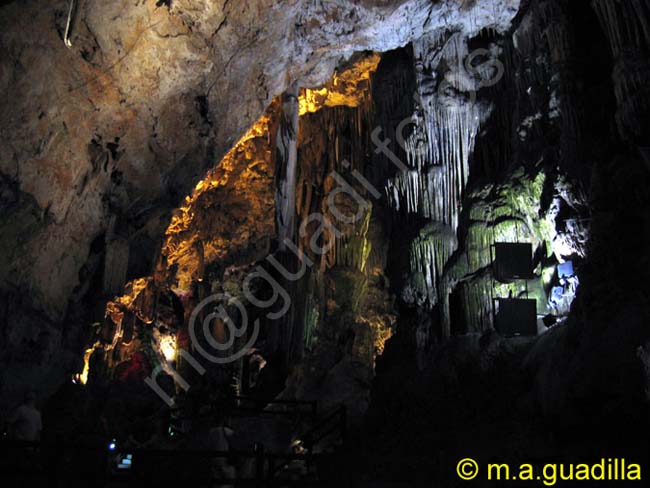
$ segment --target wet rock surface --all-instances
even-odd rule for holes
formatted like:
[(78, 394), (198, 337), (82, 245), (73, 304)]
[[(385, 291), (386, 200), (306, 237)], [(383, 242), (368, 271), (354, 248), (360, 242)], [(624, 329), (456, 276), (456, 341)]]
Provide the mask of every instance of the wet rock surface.
[[(75, 373), (88, 376), (93, 399), (82, 399), (85, 419), (102, 415), (124, 433), (150, 424), (161, 402), (142, 382), (159, 366), (165, 393), (197, 406), (231, 396), (246, 384), (242, 362), (210, 367), (203, 377), (179, 358), (175, 347), (190, 347), (188, 324), (193, 309), (210, 294), (241, 299), (252, 318), (262, 319), (262, 334), (250, 350), (265, 361), (251, 392), (261, 404), (274, 398), (315, 401), (322, 413), (345, 403), (355, 437), (337, 461), (362, 483), (377, 479), (447, 485), (457, 460), (470, 454), (511, 462), (645, 453), (650, 381), (648, 314), (648, 142), (643, 131), (649, 108), (646, 85), (648, 2), (618, 3), (552, 0), (520, 2), (393, 1), (253, 2), (175, 0), (171, 2), (79, 2), (67, 49), (64, 41), (68, 2), (14, 2), (0, 8), (3, 104), (0, 126), (5, 143), (0, 148), (0, 335), (1, 392), (7, 406), (25, 384), (34, 385), (44, 396)], [(541, 336), (506, 337), (494, 331), (494, 298), (532, 297)], [(276, 318), (241, 293), (247, 274), (260, 269), (285, 286), (292, 305), (288, 313)], [(492, 267), (494, 243), (531, 243), (534, 273), (522, 281), (500, 282)], [(247, 446), (258, 429), (280, 446), (297, 433), (286, 425), (261, 427), (243, 424)], [(171, 376), (175, 367), (197, 387), (185, 397)], [(277, 265), (296, 272), (299, 254), (310, 263), (298, 279), (288, 280)], [(307, 222), (314, 213), (336, 222), (337, 230)], [(82, 393), (60, 391), (62, 411)], [(267, 298), (274, 292), (271, 279), (253, 286)], [(376, 128), (397, 160), (377, 149)], [(559, 274), (559, 265), (570, 263), (573, 270), (570, 282)], [(216, 323), (211, 332), (224, 335), (224, 323)], [(353, 192), (336, 191), (342, 178)], [(352, 223), (339, 216), (357, 214)]]

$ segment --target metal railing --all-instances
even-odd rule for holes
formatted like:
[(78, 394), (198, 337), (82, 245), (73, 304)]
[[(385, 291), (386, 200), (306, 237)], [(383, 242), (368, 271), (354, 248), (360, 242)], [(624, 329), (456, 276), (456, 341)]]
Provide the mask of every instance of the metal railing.
[(300, 437), (306, 449), (311, 452), (318, 443), (330, 436), (338, 432), (341, 441), (344, 441), (347, 433), (347, 410), (345, 405), (340, 405), (330, 413), (320, 420), (310, 429)]
[(240, 412), (243, 413), (254, 413), (276, 415), (287, 415), (292, 416), (305, 415), (316, 421), (318, 412), (317, 407), (317, 402), (313, 401), (287, 400), (273, 400), (269, 402), (264, 402), (252, 397), (240, 396), (236, 396), (235, 399), (234, 413)]
[[(22, 486), (27, 486), (28, 479), (46, 481), (38, 486), (67, 487), (73, 479), (75, 487), (82, 477), (86, 477), (87, 486), (94, 486), (99, 482), (108, 485), (118, 481), (121, 486), (137, 487), (148, 486), (162, 487), (175, 485), (179, 482), (209, 482), (212, 486), (226, 485), (264, 487), (297, 486), (318, 486), (317, 477), (301, 476), (295, 479), (282, 478), (283, 468), (294, 462), (302, 463), (308, 468), (314, 470), (318, 456), (307, 454), (267, 452), (261, 444), (251, 451), (194, 449), (145, 449), (139, 448), (110, 451), (104, 447), (34, 442), (10, 441), (0, 441), (0, 452), (3, 459), (21, 458), (31, 463), (28, 468), (15, 465), (10, 466), (0, 465), (0, 485), (4, 485), (8, 478), (19, 478)], [(118, 459), (129, 455), (131, 463), (127, 469), (118, 469)], [(93, 459), (94, 469), (88, 470), (88, 459)], [(225, 476), (224, 471), (234, 470), (235, 476)], [(86, 462), (85, 469), (79, 469), (79, 463)]]
[[(39, 486), (63, 487), (70, 486), (70, 480), (78, 480), (84, 476), (90, 479), (88, 487), (99, 482), (109, 484), (115, 480), (122, 486), (154, 486), (158, 488), (175, 485), (179, 482), (209, 482), (218, 485), (269, 487), (292, 486), (319, 486), (317, 467), (323, 454), (313, 452), (320, 442), (337, 434), (341, 441), (345, 439), (347, 423), (346, 407), (342, 405), (314, 423), (300, 438), (305, 449), (302, 453), (284, 453), (268, 452), (262, 444), (257, 444), (253, 450), (235, 450), (221, 451), (206, 449), (177, 448), (173, 449), (116, 447), (112, 451), (105, 446), (70, 444), (58, 439), (46, 442), (32, 442), (9, 440), (0, 440), (0, 485), (4, 485), (3, 479), (20, 477), (22, 485), (28, 477), (39, 481)], [(304, 413), (315, 416), (317, 412), (314, 402), (277, 401), (273, 403), (304, 407)], [(119, 457), (130, 455), (128, 468), (118, 469)], [(292, 478), (287, 478), (293, 464), (303, 470)], [(235, 476), (223, 476), (223, 471), (234, 470)], [(20, 459), (22, 463), (12, 463), (12, 459)]]

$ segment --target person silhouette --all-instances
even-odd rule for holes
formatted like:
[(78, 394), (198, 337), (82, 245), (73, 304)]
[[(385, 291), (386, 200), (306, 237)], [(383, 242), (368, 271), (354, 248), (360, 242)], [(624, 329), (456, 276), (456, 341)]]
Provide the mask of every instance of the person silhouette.
[(14, 439), (18, 440), (31, 442), (40, 440), (42, 428), (42, 422), (41, 415), (35, 405), (35, 396), (34, 392), (30, 390), (25, 394), (24, 403), (17, 408), (12, 415), (9, 420), (11, 426), (11, 430)]

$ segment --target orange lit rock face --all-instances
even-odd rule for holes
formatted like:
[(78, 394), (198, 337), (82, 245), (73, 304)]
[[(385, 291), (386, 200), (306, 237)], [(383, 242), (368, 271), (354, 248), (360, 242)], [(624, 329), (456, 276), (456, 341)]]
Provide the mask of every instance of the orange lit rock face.
[[(238, 266), (252, 263), (263, 258), (268, 254), (271, 240), (275, 234), (274, 214), (275, 210), (272, 157), (270, 144), (273, 118), (277, 116), (272, 106), (246, 133), (226, 155), (195, 187), (192, 193), (185, 198), (182, 206), (175, 211), (166, 232), (162, 251), (166, 266), (158, 270), (156, 278), (142, 278), (131, 282), (125, 287), (124, 294), (107, 304), (106, 315), (117, 327), (116, 337), (119, 341), (125, 314), (135, 315), (141, 323), (151, 325), (154, 319), (149, 301), (157, 286), (168, 284), (188, 291), (193, 283), (206, 278), (206, 267), (215, 264), (222, 270), (229, 266)], [(373, 53), (362, 57), (333, 77), (322, 90), (305, 90), (299, 101), (309, 114), (323, 107), (345, 106), (357, 107), (368, 101), (371, 74), (375, 71), (380, 58), (379, 54)], [(339, 197), (336, 204), (347, 208), (352, 202), (341, 202)], [(329, 171), (329, 164), (321, 168), (313, 168), (317, 172)], [(322, 127), (315, 135), (323, 140)], [(310, 204), (301, 200), (299, 207)], [(324, 186), (331, 190), (332, 182)], [(350, 213), (355, 211), (353, 204)]]
[(192, 282), (203, 278), (203, 266), (218, 260), (223, 267), (253, 262), (264, 257), (268, 252), (270, 240), (274, 234), (274, 214), (273, 169), (271, 165), (271, 148), (269, 144), (270, 117), (268, 113), (258, 120), (214, 169), (210, 170), (206, 178), (198, 183), (191, 196), (186, 197), (184, 204), (175, 213), (167, 230), (163, 253), (179, 288), (188, 289)]
[[(363, 175), (370, 162), (367, 151), (372, 129), (370, 80), (379, 63), (379, 54), (370, 54), (359, 59), (348, 68), (337, 72), (323, 88), (303, 90), (300, 97), (299, 170), (296, 197), (298, 223), (308, 222), (300, 236), (298, 246), (317, 264), (315, 286), (306, 292), (313, 295), (307, 302), (317, 304), (318, 313), (311, 330), (306, 353), (289, 378), (283, 396), (287, 398), (316, 399), (326, 409), (341, 402), (348, 404), (351, 423), (361, 419), (369, 398), (369, 385), (374, 374), (374, 363), (392, 332), (396, 321), (384, 273), (388, 248), (388, 238), (382, 223), (377, 203), (354, 175), (352, 169)], [(322, 230), (322, 223), (307, 218), (314, 213), (324, 215), (336, 230)], [(324, 255), (313, 248), (312, 240), (321, 236), (321, 248), (330, 248)], [(344, 190), (341, 180), (350, 185)]]
[(349, 67), (333, 74), (332, 79), (322, 87), (313, 89), (307, 88), (302, 92), (299, 99), (300, 115), (316, 112), (323, 107), (332, 107), (339, 106), (358, 107), (367, 99), (370, 89), (370, 77), (376, 70), (381, 57), (378, 53), (371, 53), (360, 58)]
[[(168, 214), (214, 163), (230, 149), (233, 143), (262, 113), (267, 105), (294, 81), (303, 86), (318, 86), (328, 79), (336, 65), (356, 52), (368, 50), (384, 51), (401, 46), (451, 21), (463, 28), (456, 2), (426, 2), (413, 0), (310, 2), (291, 0), (281, 9), (274, 0), (228, 1), (224, 0), (124, 1), (109, 2), (96, 0), (77, 2), (78, 12), (72, 27), (71, 46), (64, 45), (61, 33), (65, 28), (68, 2), (37, 0), (26, 2), (4, 2), (0, 8), (0, 87), (6, 101), (0, 120), (4, 143), (0, 147), (0, 178), (9, 180), (20, 202), (1, 215), (9, 226), (28, 210), (31, 224), (17, 247), (12, 232), (3, 232), (3, 244), (12, 248), (0, 266), (1, 295), (11, 301), (14, 293), (25, 298), (14, 321), (17, 325), (33, 320), (53, 345), (43, 359), (26, 366), (30, 376), (62, 374), (70, 367), (64, 349), (80, 354), (74, 340), (62, 347), (61, 333), (69, 304), (88, 292), (95, 273), (102, 270), (92, 262), (102, 253), (91, 245), (104, 234), (115, 212), (104, 203), (113, 191), (123, 195), (123, 212), (143, 241), (159, 242), (167, 225)], [(504, 27), (516, 11), (518, 0), (493, 0), (488, 16), (472, 11), (472, 30), (494, 22)], [(0, 352), (10, 357), (29, 356), (30, 328), (17, 326), (17, 332)], [(65, 328), (79, 332), (87, 322), (81, 318)], [(129, 276), (146, 274), (147, 263)], [(122, 182), (117, 189), (112, 177), (119, 172)], [(2, 383), (0, 405), (9, 384)]]
[[(224, 157), (195, 187), (172, 216), (161, 251), (162, 257), (154, 276), (131, 281), (125, 287), (123, 295), (107, 303), (106, 320), (101, 333), (102, 339), (86, 351), (84, 368), (79, 378), (83, 383), (88, 379), (90, 358), (94, 350), (100, 350), (112, 375), (129, 365), (138, 351), (151, 350), (163, 366), (175, 354), (176, 336), (167, 329), (161, 333), (162, 320), (159, 311), (154, 309), (155, 295), (170, 287), (188, 291), (196, 281), (222, 281), (221, 272), (231, 266), (249, 265), (268, 256), (271, 241), (275, 236), (275, 193), (272, 148), (274, 125), (278, 118), (277, 104), (272, 104), (267, 111), (246, 133)], [(303, 114), (300, 139), (303, 145), (300, 161), (300, 180), (296, 208), (301, 219), (314, 210), (335, 219), (324, 199), (337, 186), (330, 173), (334, 170), (343, 171), (339, 162), (344, 158), (351, 160), (354, 168), (363, 169), (365, 160), (358, 143), (367, 127), (360, 122), (370, 100), (370, 76), (376, 70), (380, 56), (375, 53), (361, 57), (339, 72), (321, 89), (303, 91), (300, 102)], [(380, 307), (379, 300), (387, 298), (381, 293), (376, 297), (375, 287), (370, 284), (371, 293), (358, 295), (353, 308), (359, 313), (350, 317), (359, 337), (354, 343), (353, 356), (371, 367), (390, 332), (395, 318)], [(323, 270), (333, 267), (352, 268), (351, 281), (365, 284), (366, 262), (372, 246), (367, 238), (370, 219), (369, 208), (361, 221), (353, 225), (338, 222), (338, 227), (345, 237), (333, 247), (323, 263)], [(332, 201), (346, 215), (357, 213), (357, 201), (342, 193)], [(152, 330), (151, 344), (142, 342), (146, 329)], [(309, 194), (309, 188), (320, 188), (316, 196)], [(331, 324), (325, 322), (321, 327), (332, 329)], [(338, 126), (342, 134), (331, 133)], [(344, 299), (338, 304), (348, 307)], [(375, 270), (379, 280), (382, 271)], [(364, 194), (363, 187), (356, 190)], [(304, 238), (299, 244), (304, 248)]]
[(105, 319), (98, 333), (98, 337), (94, 345), (85, 351), (84, 358), (84, 368), (79, 378), (82, 383), (86, 384), (90, 371), (90, 360), (95, 351), (102, 351), (105, 364), (112, 369), (122, 363), (131, 359), (133, 353), (147, 346), (141, 342), (137, 329), (140, 323), (150, 328), (155, 320), (154, 316), (155, 286), (152, 278), (140, 278), (130, 282), (125, 286), (124, 294), (106, 303)]
[(146, 295), (143, 293), (152, 282), (151, 278), (140, 278), (128, 283), (125, 287), (124, 294), (113, 301), (108, 301), (106, 309), (106, 315), (116, 324), (121, 324), (125, 311), (129, 311), (137, 315), (140, 320), (147, 323), (151, 323), (153, 319), (148, 306), (144, 302)]
[(120, 380), (126, 371), (138, 375), (146, 373), (158, 363), (168, 372), (168, 361), (174, 360), (179, 329), (181, 323), (170, 299), (174, 295), (161, 286), (160, 276), (138, 278), (126, 284), (123, 295), (116, 297), (106, 304), (104, 321), (96, 331), (93, 345), (85, 351), (83, 371), (72, 378), (85, 384), (90, 375), (97, 373), (91, 365), (94, 358), (98, 358), (107, 377), (102, 379)]
[[(179, 326), (157, 303), (159, 297), (170, 285), (187, 290), (191, 288), (191, 284), (205, 278), (205, 267), (217, 262), (220, 268), (254, 262), (268, 255), (270, 240), (274, 234), (274, 202), (271, 148), (269, 144), (273, 108), (261, 117), (214, 168), (199, 182), (180, 208), (176, 210), (167, 229), (162, 250), (163, 260), (159, 262), (153, 276), (135, 279), (125, 285), (123, 294), (106, 303), (105, 320), (99, 335), (100, 339), (85, 352), (83, 372), (76, 377), (84, 384), (88, 379), (91, 355), (99, 350), (114, 378), (120, 369), (129, 368), (138, 352), (151, 351), (163, 367), (175, 356), (177, 338), (172, 329)], [(151, 329), (151, 344), (142, 341), (144, 329)]]

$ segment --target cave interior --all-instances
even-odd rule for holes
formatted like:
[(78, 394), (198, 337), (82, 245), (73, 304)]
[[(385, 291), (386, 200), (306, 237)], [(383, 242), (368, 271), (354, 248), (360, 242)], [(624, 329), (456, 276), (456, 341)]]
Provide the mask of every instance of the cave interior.
[[(0, 424), (2, 428), (0, 476), (3, 486), (161, 486), (212, 486), (455, 487), (464, 482), (460, 459), (511, 464), (629, 462), (608, 477), (637, 486), (650, 457), (650, 260), (650, 0), (309, 0), (232, 2), (228, 0), (25, 0), (0, 3), (0, 78), (4, 109), (0, 115)], [(32, 417), (38, 411), (39, 433), (21, 434)], [(496, 486), (484, 475), (474, 479), (474, 486)], [(546, 478), (547, 487), (577, 478)]]

